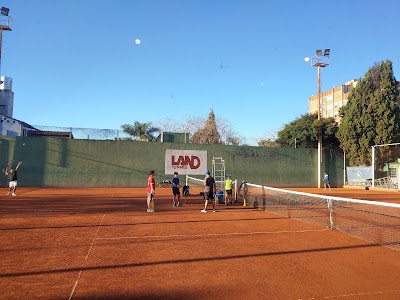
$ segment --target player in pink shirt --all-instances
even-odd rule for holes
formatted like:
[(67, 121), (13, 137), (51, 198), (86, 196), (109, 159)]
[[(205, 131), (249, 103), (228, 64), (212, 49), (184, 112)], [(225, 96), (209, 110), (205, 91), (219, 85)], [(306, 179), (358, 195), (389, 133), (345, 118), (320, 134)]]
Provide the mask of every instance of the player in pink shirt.
[(154, 175), (155, 171), (153, 170), (152, 169), (149, 173), (149, 175), (147, 185), (147, 190), (146, 188), (147, 194), (147, 212), (153, 212), (155, 211), (153, 207), (152, 209), (152, 204), (154, 204), (155, 186), (155, 182)]

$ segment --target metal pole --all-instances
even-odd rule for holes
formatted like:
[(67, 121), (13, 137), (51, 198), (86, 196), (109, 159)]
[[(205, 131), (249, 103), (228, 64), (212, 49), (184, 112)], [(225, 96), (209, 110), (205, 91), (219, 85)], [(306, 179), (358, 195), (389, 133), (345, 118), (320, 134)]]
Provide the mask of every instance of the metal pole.
[(375, 146), (372, 146), (372, 186), (374, 189), (375, 185), (375, 179), (374, 181), (375, 177), (374, 173), (375, 167)]
[[(319, 129), (318, 140), (318, 188), (322, 187), (321, 186), (321, 164), (322, 158), (321, 154), (322, 148), (322, 136), (321, 129)], [(320, 76), (321, 78), (320, 66), (318, 66), (318, 121), (320, 121), (321, 117), (320, 109), (321, 97)]]
[(321, 100), (320, 89), (321, 91), (320, 85), (320, 81), (321, 75), (320, 66), (317, 67), (318, 73), (318, 107), (317, 105), (318, 109), (318, 120), (322, 119), (321, 118)]
[[(0, 26), (0, 77), (1, 75), (1, 57), (2, 55), (1, 56), (2, 52), (2, 37), (3, 29), (1, 25)], [(0, 84), (2, 84), (1, 80), (0, 79)]]
[(344, 181), (343, 185), (346, 185), (346, 155), (344, 150), (344, 166), (343, 171), (344, 169), (343, 175)]

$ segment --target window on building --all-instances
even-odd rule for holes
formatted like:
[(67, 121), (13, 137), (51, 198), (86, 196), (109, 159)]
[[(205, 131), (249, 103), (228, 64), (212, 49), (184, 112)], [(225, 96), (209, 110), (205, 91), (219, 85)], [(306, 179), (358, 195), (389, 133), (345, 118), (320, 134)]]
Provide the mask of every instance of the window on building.
[(396, 178), (396, 172), (397, 174), (396, 169), (397, 168), (389, 168), (389, 177), (394, 178)]

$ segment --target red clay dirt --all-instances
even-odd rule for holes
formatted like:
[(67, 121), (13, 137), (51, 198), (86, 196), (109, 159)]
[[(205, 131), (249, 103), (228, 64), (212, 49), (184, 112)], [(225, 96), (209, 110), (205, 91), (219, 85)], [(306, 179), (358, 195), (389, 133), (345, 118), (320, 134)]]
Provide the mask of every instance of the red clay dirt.
[[(363, 299), (400, 299), (400, 252), (351, 237), (343, 233), (289, 219), (250, 207), (217, 205), (217, 213), (201, 213), (202, 201), (199, 196), (190, 196), (184, 207), (172, 207), (171, 189), (157, 189), (155, 213), (146, 213), (145, 189), (37, 189), (19, 188), (16, 197), (0, 196), (0, 299)], [(343, 197), (350, 197), (351, 189), (334, 189), (323, 193)], [(373, 191), (353, 190), (353, 198), (365, 199), (374, 195)], [(397, 193), (386, 193), (376, 197), (389, 201), (396, 201)]]

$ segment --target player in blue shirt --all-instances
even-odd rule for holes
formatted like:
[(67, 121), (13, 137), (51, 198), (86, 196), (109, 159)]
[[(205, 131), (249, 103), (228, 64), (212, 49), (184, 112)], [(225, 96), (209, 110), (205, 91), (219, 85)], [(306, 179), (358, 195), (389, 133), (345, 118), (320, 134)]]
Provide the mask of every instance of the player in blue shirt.
[(172, 184), (173, 200), (173, 207), (175, 207), (182, 206), (182, 204), (180, 202), (180, 187), (179, 183), (180, 183), (178, 175), (178, 172), (174, 172), (174, 176), (172, 180)]
[(324, 173), (324, 179), (323, 177), (324, 185), (324, 189), (325, 191), (328, 186), (329, 190), (331, 190), (329, 176), (327, 173)]

